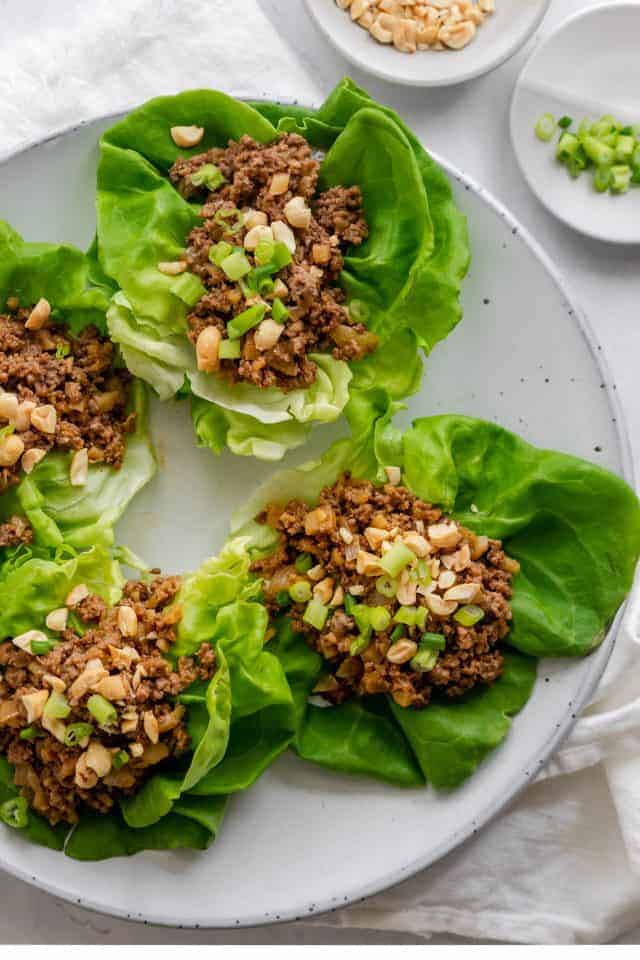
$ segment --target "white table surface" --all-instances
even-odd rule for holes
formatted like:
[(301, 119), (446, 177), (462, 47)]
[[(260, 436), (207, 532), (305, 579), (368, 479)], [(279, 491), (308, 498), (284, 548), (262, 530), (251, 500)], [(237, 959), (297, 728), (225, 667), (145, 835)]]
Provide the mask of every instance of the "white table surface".
[[(522, 179), (509, 144), (508, 109), (514, 82), (535, 41), (490, 75), (457, 87), (425, 91), (384, 84), (355, 70), (330, 48), (309, 21), (300, 0), (257, 0), (298, 56), (302, 57), (327, 92), (347, 72), (380, 100), (396, 108), (424, 141), (497, 195), (538, 239), (560, 267), (585, 310), (604, 349), (625, 411), (632, 443), (636, 473), (640, 475), (640, 400), (636, 359), (640, 355), (640, 247), (609, 246), (574, 234), (540, 206)], [(181, 931), (133, 924), (100, 916), (60, 902), (0, 872), (0, 943), (149, 944), (221, 944), (225, 943), (274, 944), (394, 944), (423, 942), (417, 937), (292, 924), (244, 931)], [(36, 24), (45, 27), (64, 19), (72, 30), (74, 11), (80, 7), (78, 0), (65, 0), (65, 4), (52, 4), (42, 0), (0, 0), (0, 60), (3, 44), (13, 42)], [(542, 36), (569, 14), (595, 4), (599, 0), (555, 0), (538, 36)], [(616, 943), (640, 943), (640, 928), (626, 932)], [(436, 936), (430, 943), (469, 943), (461, 938)]]

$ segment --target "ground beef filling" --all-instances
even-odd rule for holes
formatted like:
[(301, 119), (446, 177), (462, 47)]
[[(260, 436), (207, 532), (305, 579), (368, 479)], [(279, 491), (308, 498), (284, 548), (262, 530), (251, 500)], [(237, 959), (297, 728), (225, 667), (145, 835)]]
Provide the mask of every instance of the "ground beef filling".
[[(283, 134), (274, 142), (263, 146), (246, 135), (225, 149), (215, 148), (197, 156), (177, 160), (169, 174), (184, 198), (203, 200), (203, 223), (189, 233), (185, 265), (202, 280), (207, 290), (188, 317), (190, 337), (197, 346), (202, 332), (213, 326), (226, 340), (228, 322), (254, 304), (265, 304), (264, 320), (240, 337), (240, 357), (220, 360), (214, 367), (232, 380), (288, 391), (308, 387), (316, 380), (317, 366), (308, 354), (316, 352), (331, 353), (337, 360), (357, 360), (376, 349), (378, 339), (350, 314), (338, 283), (347, 245), (360, 245), (369, 233), (362, 209), (359, 187), (335, 187), (316, 194), (319, 167), (306, 140), (297, 134)], [(259, 295), (247, 288), (248, 276), (239, 284), (230, 280), (223, 269), (209, 259), (213, 245), (225, 240), (234, 248), (252, 247), (252, 227), (264, 227), (276, 241), (288, 230), (293, 251), (290, 263), (273, 275), (274, 289)], [(211, 192), (199, 184), (198, 172), (213, 163), (225, 179), (221, 186)], [(284, 322), (273, 325), (271, 313), (276, 296), (288, 312)], [(254, 268), (258, 251), (244, 250)]]
[(75, 338), (66, 325), (49, 319), (35, 329), (29, 327), (34, 308), (20, 308), (16, 300), (10, 299), (6, 313), (0, 315), (0, 491), (20, 482), (24, 472), (30, 472), (41, 457), (53, 448), (76, 452), (86, 449), (88, 462), (104, 462), (116, 468), (120, 467), (124, 456), (126, 435), (133, 429), (135, 416), (126, 412), (130, 378), (126, 370), (114, 367), (114, 346), (92, 326), (87, 327)]
[[(500, 541), (473, 534), (398, 484), (379, 486), (344, 475), (332, 486), (324, 489), (315, 508), (294, 499), (285, 505), (272, 503), (258, 519), (279, 531), (279, 548), (270, 556), (253, 564), (253, 571), (264, 579), (265, 598), (272, 617), (288, 611), (294, 626), (325, 659), (328, 670), (314, 690), (334, 704), (354, 695), (390, 694), (401, 707), (425, 708), (436, 691), (456, 698), (479, 684), (492, 684), (502, 673), (503, 657), (499, 646), (510, 630), (511, 579), (520, 565), (505, 555)], [(388, 556), (393, 576), (380, 564)]]
[[(35, 656), (8, 640), (0, 645), (0, 752), (15, 766), (14, 781), (31, 807), (52, 823), (77, 821), (83, 805), (105, 813), (121, 795), (134, 793), (161, 762), (184, 753), (190, 747), (184, 708), (175, 697), (197, 680), (208, 681), (215, 671), (215, 653), (208, 644), (202, 644), (196, 658), (181, 656), (173, 666), (164, 656), (174, 642), (182, 608), (174, 601), (180, 586), (180, 577), (157, 578), (149, 582), (131, 581), (126, 584), (119, 606), (111, 607), (80, 585), (67, 599), (69, 606), (55, 612), (68, 618), (66, 626), (58, 632), (60, 641), (50, 652)], [(101, 723), (89, 707), (90, 697), (101, 696), (112, 708), (108, 722)], [(47, 702), (60, 696), (69, 708), (67, 717), (55, 719), (47, 718)], [(73, 727), (77, 724), (90, 724), (92, 729)]]
[(33, 539), (33, 531), (31, 525), (26, 519), (17, 516), (13, 516), (7, 521), (0, 524), (0, 548), (7, 547), (13, 547), (31, 543)]

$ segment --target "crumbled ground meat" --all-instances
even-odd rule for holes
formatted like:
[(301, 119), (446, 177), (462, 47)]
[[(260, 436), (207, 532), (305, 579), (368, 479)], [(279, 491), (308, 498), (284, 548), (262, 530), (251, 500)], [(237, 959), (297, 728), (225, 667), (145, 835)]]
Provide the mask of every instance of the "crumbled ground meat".
[(16, 516), (12, 516), (7, 522), (0, 524), (0, 547), (11, 547), (31, 543), (33, 538), (33, 531), (31, 525), (26, 519)]
[[(437, 689), (450, 697), (460, 696), (478, 684), (490, 684), (501, 675), (504, 660), (499, 646), (510, 630), (511, 577), (518, 569), (518, 562), (506, 556), (499, 541), (475, 535), (400, 485), (379, 486), (344, 475), (334, 485), (323, 490), (317, 506), (312, 508), (299, 501), (271, 505), (257, 518), (280, 532), (277, 551), (254, 564), (252, 570), (264, 579), (265, 598), (272, 617), (287, 610), (293, 625), (327, 661), (328, 673), (322, 677), (315, 691), (335, 704), (352, 695), (389, 694), (403, 707), (425, 708)], [(406, 548), (404, 565), (392, 579), (379, 564), (387, 552), (400, 543)], [(318, 629), (306, 622), (307, 592), (328, 608), (325, 625)], [(367, 625), (371, 607), (378, 608), (379, 629)], [(289, 589), (295, 584), (294, 592), (302, 590), (303, 601), (292, 601)], [(407, 610), (414, 623), (401, 623)]]
[[(343, 253), (348, 244), (361, 245), (369, 230), (362, 214), (362, 199), (359, 187), (335, 187), (316, 195), (319, 166), (306, 140), (297, 134), (284, 134), (266, 146), (245, 136), (225, 149), (217, 148), (176, 162), (169, 174), (184, 198), (205, 200), (201, 213), (204, 222), (190, 233), (185, 258), (188, 269), (200, 277), (207, 290), (188, 317), (190, 336), (195, 344), (204, 329), (214, 326), (225, 338), (229, 321), (257, 301), (269, 309), (276, 295), (289, 311), (274, 344), (264, 340), (259, 327), (251, 329), (240, 338), (241, 352), (239, 359), (222, 359), (218, 369), (233, 382), (242, 381), (286, 391), (309, 387), (316, 380), (317, 366), (308, 356), (314, 352), (330, 352), (337, 360), (356, 360), (377, 348), (377, 337), (349, 315), (338, 280), (343, 266)], [(301, 198), (310, 209), (309, 226), (293, 228), (296, 246), (292, 261), (278, 272), (279, 287), (262, 297), (229, 280), (222, 269), (209, 260), (211, 246), (223, 240), (236, 247), (243, 245), (247, 232), (243, 218), (256, 212), (263, 214), (264, 225), (288, 221), (287, 205), (294, 197)], [(226, 182), (212, 193), (192, 182), (194, 176), (207, 164), (216, 165)], [(285, 190), (275, 194), (270, 192), (275, 174), (289, 176)]]
[[(208, 681), (215, 671), (215, 653), (208, 643), (202, 645), (196, 657), (180, 657), (173, 665), (163, 654), (170, 650), (182, 612), (175, 599), (180, 586), (180, 577), (157, 577), (150, 582), (128, 581), (118, 607), (109, 607), (101, 597), (90, 594), (72, 607), (66, 628), (59, 633), (60, 641), (49, 653), (36, 656), (7, 641), (0, 645), (0, 752), (15, 766), (14, 781), (33, 808), (54, 824), (61, 821), (76, 823), (83, 804), (101, 812), (111, 808), (119, 795), (134, 793), (156, 765), (189, 749), (190, 740), (185, 721), (185, 708), (174, 698), (197, 680)], [(28, 713), (29, 695), (40, 694), (44, 701), (53, 687), (63, 695), (71, 712), (52, 726), (42, 714), (43, 701), (30, 718)], [(116, 709), (116, 718), (101, 726), (87, 706), (90, 696), (103, 695)], [(93, 731), (76, 745), (65, 744), (65, 734), (76, 723), (91, 723)], [(25, 740), (20, 734), (26, 728), (38, 735)]]
[[(0, 315), (0, 382), (2, 406), (0, 422), (12, 424), (23, 445), (14, 464), (0, 466), (0, 491), (20, 481), (26, 463), (23, 454), (33, 449), (45, 453), (54, 448), (75, 451), (87, 448), (89, 462), (104, 462), (118, 469), (122, 465), (126, 434), (133, 429), (135, 414), (126, 414), (130, 376), (126, 370), (114, 367), (114, 345), (90, 325), (75, 338), (64, 323), (49, 321), (40, 329), (29, 329), (25, 326), (32, 309), (20, 308), (16, 301), (10, 299), (11, 309)], [(49, 406), (55, 409), (54, 433), (46, 432), (38, 426), (38, 408)], [(19, 417), (10, 412), (6, 402), (17, 397)]]

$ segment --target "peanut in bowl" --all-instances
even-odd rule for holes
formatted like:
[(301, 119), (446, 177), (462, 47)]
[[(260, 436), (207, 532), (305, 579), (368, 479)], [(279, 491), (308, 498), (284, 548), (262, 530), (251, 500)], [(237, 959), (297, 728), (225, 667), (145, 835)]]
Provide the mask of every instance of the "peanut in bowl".
[(494, 69), (515, 53), (537, 29), (549, 5), (549, 0), (533, 0), (525, 4), (512, 0), (429, 0), (423, 3), (405, 3), (392, 0), (306, 0), (309, 13), (325, 36), (348, 60), (364, 70), (389, 81), (416, 86), (445, 86), (466, 81)]

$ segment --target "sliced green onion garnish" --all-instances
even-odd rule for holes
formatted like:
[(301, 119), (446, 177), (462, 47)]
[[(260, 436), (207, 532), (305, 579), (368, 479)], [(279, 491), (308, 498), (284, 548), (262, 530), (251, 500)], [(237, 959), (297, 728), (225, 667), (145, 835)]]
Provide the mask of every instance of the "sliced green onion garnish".
[(357, 656), (364, 652), (371, 644), (371, 635), (370, 631), (361, 634), (353, 640), (349, 648), (349, 652), (350, 656)]
[(312, 595), (311, 586), (308, 581), (298, 581), (293, 583), (289, 589), (289, 594), (292, 600), (297, 603), (305, 603), (310, 600)]
[(391, 622), (391, 616), (389, 612), (385, 607), (379, 606), (368, 607), (369, 611), (368, 619), (372, 629), (377, 632), (381, 632), (387, 629)]
[(287, 590), (281, 590), (276, 595), (276, 602), (279, 607), (284, 608), (289, 607), (291, 599)]
[(345, 609), (348, 615), (353, 615), (355, 610), (358, 606), (357, 602), (352, 595), (347, 593), (345, 597), (344, 604)]
[(220, 241), (210, 247), (208, 256), (211, 262), (218, 266), (229, 256), (233, 253), (233, 248), (231, 244), (225, 241)]
[(313, 597), (308, 603), (303, 616), (303, 620), (311, 626), (320, 631), (324, 628), (327, 619), (329, 614), (329, 607)]
[(58, 359), (62, 359), (69, 355), (71, 348), (69, 342), (62, 342), (57, 344), (55, 358)]
[(254, 251), (254, 259), (258, 265), (263, 265), (269, 263), (273, 258), (275, 251), (275, 244), (273, 240), (265, 239), (259, 241)]
[(565, 115), (558, 120), (558, 127), (565, 129), (569, 128), (572, 124), (574, 119), (569, 116)]
[(104, 726), (114, 723), (117, 719), (117, 710), (109, 700), (98, 694), (93, 694), (87, 702), (87, 707), (92, 716), (95, 718), (99, 725)]
[(466, 627), (471, 627), (484, 618), (484, 611), (476, 605), (471, 604), (462, 607), (454, 614), (454, 618), (457, 622)]
[(438, 651), (431, 649), (419, 649), (415, 656), (410, 660), (410, 667), (417, 672), (428, 672), (432, 670), (436, 663), (438, 658)]
[(292, 255), (288, 247), (282, 242), (275, 242), (273, 254), (271, 261), (277, 271), (292, 263)]
[(289, 316), (289, 310), (285, 307), (283, 303), (278, 297), (273, 300), (271, 314), (273, 320), (278, 323), (284, 323)]
[(45, 732), (35, 725), (30, 725), (20, 731), (19, 738), (25, 740), (32, 740), (42, 738), (46, 736)]
[(54, 649), (56, 645), (55, 641), (48, 639), (42, 640), (32, 640), (30, 645), (32, 654), (37, 656), (41, 655), (45, 655), (49, 653)]
[(423, 648), (439, 650), (444, 650), (446, 646), (446, 638), (441, 634), (427, 632), (427, 633), (422, 634), (419, 644), (420, 648)]
[(0, 429), (0, 440), (11, 435), (15, 432), (15, 426), (11, 424), (8, 424), (1, 428)]
[(295, 569), (300, 573), (307, 573), (314, 565), (314, 559), (309, 553), (302, 553), (295, 559)]
[(191, 183), (195, 186), (205, 186), (208, 190), (213, 191), (217, 190), (225, 182), (225, 178), (219, 168), (213, 163), (206, 163), (190, 176)]
[(71, 707), (64, 696), (56, 691), (52, 691), (50, 694), (43, 711), (43, 715), (48, 718), (57, 719), (64, 719), (71, 713)]
[(248, 331), (259, 324), (262, 320), (266, 311), (266, 306), (262, 304), (255, 304), (244, 311), (236, 315), (227, 325), (227, 334), (230, 339), (238, 339)]
[(222, 208), (215, 213), (214, 221), (217, 225), (222, 226), (226, 229), (227, 225), (226, 221), (233, 218), (239, 218), (242, 216), (241, 212), (238, 208), (235, 207), (231, 208)]
[(405, 624), (411, 626), (415, 625), (418, 608), (409, 606), (401, 606), (394, 615), (394, 622), (401, 624)]
[(7, 825), (13, 828), (19, 829), (27, 826), (29, 819), (27, 800), (23, 797), (19, 796), (9, 799), (0, 805), (0, 819)]
[(397, 542), (391, 548), (381, 559), (380, 565), (384, 571), (392, 577), (396, 577), (414, 558), (413, 552), (402, 542)]
[(390, 638), (392, 642), (396, 642), (398, 640), (404, 635), (405, 631), (403, 626), (399, 625), (394, 628), (391, 634)]
[(248, 274), (251, 270), (251, 265), (244, 253), (234, 252), (223, 259), (219, 265), (225, 274), (231, 281), (236, 282)]
[(204, 286), (198, 277), (193, 274), (186, 272), (175, 278), (169, 285), (169, 289), (172, 294), (181, 300), (188, 306), (193, 306), (199, 301), (206, 291)]
[(396, 581), (389, 577), (385, 576), (381, 576), (376, 581), (376, 589), (383, 597), (392, 598), (395, 596), (397, 589), (397, 585)]
[(112, 758), (112, 764), (113, 768), (116, 772), (128, 763), (130, 759), (129, 755), (126, 750), (121, 749), (114, 754)]
[(225, 339), (220, 342), (218, 352), (219, 359), (239, 359), (241, 356), (241, 345), (239, 340), (235, 340)]
[(535, 125), (535, 132), (537, 137), (541, 140), (546, 142), (550, 140), (555, 132), (556, 128), (556, 124), (552, 115), (548, 113), (544, 113), (538, 120)]
[(79, 745), (91, 736), (94, 730), (92, 724), (80, 722), (68, 725), (66, 729), (64, 740), (65, 745), (69, 747), (74, 747)]

